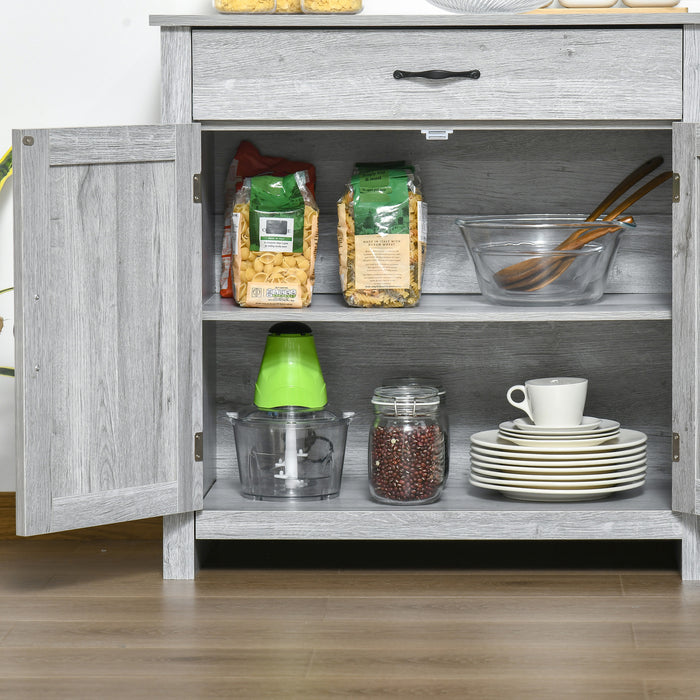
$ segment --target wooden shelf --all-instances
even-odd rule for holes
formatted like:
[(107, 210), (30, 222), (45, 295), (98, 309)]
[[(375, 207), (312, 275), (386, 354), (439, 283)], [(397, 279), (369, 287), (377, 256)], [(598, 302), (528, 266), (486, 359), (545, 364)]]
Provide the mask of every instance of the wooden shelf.
[(347, 306), (340, 294), (315, 294), (309, 307), (302, 309), (239, 308), (232, 300), (213, 295), (204, 303), (202, 317), (204, 321), (256, 322), (260, 321), (297, 320), (308, 322), (407, 322), (443, 322), (466, 323), (495, 322), (531, 322), (643, 320), (671, 320), (671, 297), (667, 294), (608, 294), (599, 303), (577, 306), (535, 307), (499, 306), (488, 303), (481, 295), (437, 294), (423, 294), (418, 306), (410, 308), (352, 308)]
[(547, 503), (516, 501), (468, 485), (466, 474), (452, 474), (440, 502), (423, 506), (386, 506), (376, 503), (369, 498), (366, 478), (354, 475), (343, 478), (340, 495), (336, 498), (322, 501), (255, 501), (242, 497), (237, 479), (219, 479), (205, 497), (205, 509), (197, 514), (197, 539), (506, 539), (676, 539), (681, 537), (681, 515), (671, 512), (670, 480), (654, 479), (640, 489), (600, 500), (577, 503)]

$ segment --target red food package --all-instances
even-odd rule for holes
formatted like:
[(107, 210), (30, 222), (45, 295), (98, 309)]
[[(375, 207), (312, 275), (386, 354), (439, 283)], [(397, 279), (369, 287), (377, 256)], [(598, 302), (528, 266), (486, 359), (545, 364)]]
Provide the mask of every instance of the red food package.
[(262, 155), (254, 145), (247, 141), (241, 141), (229, 168), (225, 185), (225, 205), (224, 228), (221, 257), (222, 261), (220, 280), (220, 296), (227, 298), (234, 298), (231, 268), (232, 250), (231, 223), (231, 217), (235, 195), (242, 185), (245, 178), (261, 175), (270, 175), (281, 176), (288, 175), (301, 170), (306, 170), (308, 174), (307, 187), (314, 196), (316, 175), (314, 166), (309, 163), (289, 160), (281, 157), (271, 157)]

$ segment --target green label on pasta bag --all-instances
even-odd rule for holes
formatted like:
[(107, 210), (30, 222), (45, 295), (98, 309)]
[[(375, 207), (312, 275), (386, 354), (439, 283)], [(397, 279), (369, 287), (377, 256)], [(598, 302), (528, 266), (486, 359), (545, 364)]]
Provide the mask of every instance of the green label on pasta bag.
[(353, 203), (356, 235), (385, 235), (409, 234), (409, 217), (408, 176), (405, 168), (400, 166), (385, 166), (381, 164), (357, 164), (351, 180), (353, 191)]
[(296, 173), (282, 177), (270, 176), (255, 176), (251, 178), (250, 211), (250, 249), (254, 251), (267, 252), (290, 252), (303, 253), (304, 215), (305, 203), (298, 185)]

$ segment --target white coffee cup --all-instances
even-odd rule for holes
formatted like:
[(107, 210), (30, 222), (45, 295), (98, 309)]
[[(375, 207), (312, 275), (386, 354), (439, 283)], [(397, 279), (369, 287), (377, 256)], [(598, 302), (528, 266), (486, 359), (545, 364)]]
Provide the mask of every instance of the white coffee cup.
[[(516, 385), (507, 390), (507, 399), (511, 405), (524, 411), (536, 426), (561, 428), (579, 426), (582, 421), (587, 391), (588, 380), (583, 378), (561, 377), (550, 377), (527, 380), (524, 385)], [(518, 402), (512, 398), (512, 394), (517, 391), (523, 392), (524, 399)]]

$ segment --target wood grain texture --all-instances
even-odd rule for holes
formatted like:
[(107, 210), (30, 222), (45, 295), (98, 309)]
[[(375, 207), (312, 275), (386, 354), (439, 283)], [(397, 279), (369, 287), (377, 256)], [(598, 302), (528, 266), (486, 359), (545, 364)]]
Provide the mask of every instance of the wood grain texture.
[(171, 27), (162, 29), (160, 33), (161, 57), (161, 121), (166, 124), (178, 124), (189, 123), (192, 119), (191, 37), (190, 29), (185, 27)]
[(163, 518), (163, 549), (162, 566), (164, 579), (193, 579), (196, 574), (197, 567), (195, 541), (195, 514), (190, 512), (168, 515)]
[[(317, 174), (315, 196), (323, 215), (335, 215), (337, 202), (349, 181), (355, 163), (403, 160), (415, 166), (421, 182), (421, 187), (431, 215), (454, 216), (530, 213), (588, 213), (632, 170), (654, 156), (661, 155), (666, 161), (661, 169), (671, 169), (672, 161), (671, 128), (624, 129), (608, 122), (605, 129), (590, 129), (578, 122), (576, 129), (560, 129), (551, 124), (544, 130), (529, 130), (530, 122), (521, 122), (520, 128), (499, 128), (500, 122), (479, 122), (481, 127), (462, 131), (458, 126), (446, 141), (427, 141), (414, 119), (395, 124), (374, 124), (371, 131), (360, 131), (350, 128), (330, 130), (316, 127), (315, 121), (307, 129), (207, 131), (202, 134), (213, 154), (206, 166), (215, 199), (215, 212), (223, 215), (225, 177), (240, 141), (249, 140), (264, 154), (313, 163)], [(629, 211), (633, 214), (670, 214), (670, 183), (649, 194)]]
[[(351, 474), (366, 474), (367, 442), (372, 416), (370, 401), (374, 388), (389, 378), (406, 375), (435, 377), (447, 387), (447, 406), (450, 416), (451, 459), (456, 477), (467, 470), (470, 435), (481, 430), (494, 429), (502, 422), (516, 417), (518, 412), (505, 401), (506, 390), (526, 377), (557, 376), (583, 376), (589, 378), (586, 414), (614, 418), (624, 426), (644, 431), (649, 437), (649, 468), (667, 480), (671, 474), (670, 444), (671, 422), (671, 364), (670, 322), (662, 321), (640, 323), (634, 320), (615, 323), (615, 334), (610, 334), (610, 323), (603, 321), (570, 323), (526, 322), (523, 317), (510, 323), (492, 323), (493, 317), (482, 323), (403, 322), (384, 316), (389, 323), (380, 334), (373, 323), (314, 323), (312, 327), (319, 358), (328, 389), (329, 404), (337, 411), (354, 411), (356, 415), (348, 429), (345, 468)], [(260, 358), (271, 322), (217, 323), (217, 410), (219, 414), (217, 441), (217, 468), (219, 476), (236, 475), (232, 428), (223, 414), (252, 402)], [(627, 356), (631, 348), (639, 349), (640, 362), (620, 366), (619, 358)]]
[(697, 97), (700, 93), (700, 70), (699, 66), (700, 56), (700, 33), (697, 26), (689, 25), (684, 27), (684, 53), (683, 78), (684, 84), (683, 97), (683, 122), (694, 123), (700, 121), (700, 106)]
[(680, 435), (680, 460), (674, 466), (673, 507), (683, 512), (696, 513), (697, 507), (695, 487), (700, 453), (698, 446), (698, 404), (697, 371), (700, 354), (698, 343), (700, 306), (698, 284), (698, 216), (697, 199), (700, 192), (697, 173), (698, 163), (697, 124), (679, 124), (674, 127), (674, 168), (680, 177), (680, 200), (673, 208), (673, 294), (675, 299), (682, 300), (682, 305), (677, 304), (674, 316), (672, 362), (675, 391), (673, 395), (673, 430)]
[[(302, 30), (270, 34), (256, 30), (196, 29), (192, 31), (193, 118), (197, 120), (237, 119), (344, 120), (395, 120), (405, 118), (432, 120), (473, 119), (680, 119), (682, 115), (682, 32), (678, 29), (609, 29), (529, 30), (452, 30), (447, 41), (444, 31), (407, 29), (399, 33), (379, 30)], [(394, 70), (423, 71), (437, 68), (458, 71), (477, 69), (482, 73), (478, 80), (460, 79), (452, 80), (394, 79)], [(318, 55), (334, 55), (334, 62), (317, 61)], [(635, 100), (619, 100), (619, 95), (631, 91)], [(532, 61), (532, 47), (537, 45), (537, 61)]]
[(394, 28), (398, 29), (434, 27), (444, 28), (509, 26), (526, 28), (535, 27), (586, 26), (602, 25), (620, 27), (652, 25), (692, 25), (700, 23), (700, 14), (656, 13), (652, 15), (625, 13), (611, 15), (594, 13), (583, 15), (576, 13), (565, 13), (554, 15), (539, 15), (527, 13), (486, 15), (468, 13), (417, 15), (395, 14), (391, 15), (343, 14), (296, 15), (292, 14), (228, 14), (211, 12), (207, 14), (183, 15), (160, 14), (150, 16), (150, 23), (155, 26), (170, 27), (214, 27), (243, 28), (255, 27), (264, 28), (314, 28), (318, 27), (357, 28)]
[(520, 503), (493, 496), (467, 484), (465, 475), (453, 475), (438, 504), (417, 508), (386, 508), (373, 503), (368, 497), (366, 479), (350, 476), (344, 478), (339, 498), (304, 505), (250, 501), (242, 498), (237, 481), (219, 480), (207, 497), (205, 510), (197, 514), (197, 537), (205, 539), (318, 539), (318, 533), (323, 532), (325, 538), (342, 540), (403, 539), (411, 540), (490, 539), (558, 540), (595, 539), (679, 539), (683, 533), (682, 517), (668, 512), (668, 486), (649, 484), (641, 493), (582, 504)]
[[(621, 235), (619, 249), (610, 267), (605, 290), (611, 294), (634, 294), (639, 300), (640, 314), (644, 306), (645, 295), (669, 294), (671, 287), (671, 223), (668, 215), (651, 215), (641, 214), (635, 218), (636, 228)], [(435, 216), (428, 215), (428, 246), (422, 283), (421, 304), (431, 303), (426, 295), (481, 295), (474, 264), (455, 221), (457, 215)], [(337, 218), (323, 215), (319, 219), (319, 236), (315, 272), (313, 305), (319, 294), (340, 294), (337, 234)], [(218, 278), (221, 268), (221, 242), (223, 231), (223, 218), (217, 218), (215, 252), (210, 260), (212, 273), (216, 273), (216, 285), (210, 291), (216, 295), (219, 290)], [(607, 313), (604, 304), (589, 304), (579, 308), (552, 308), (547, 311), (557, 318), (567, 312), (603, 317)], [(443, 296), (439, 303), (433, 305), (430, 310), (440, 316), (440, 302), (444, 307), (446, 313), (451, 313), (456, 305), (466, 301)], [(499, 313), (499, 306), (487, 303), (480, 297), (475, 300), (484, 315)], [(542, 311), (539, 307), (523, 307), (526, 314)], [(417, 307), (412, 311), (403, 308), (399, 313), (423, 314)], [(513, 312), (513, 306), (500, 307), (502, 313)], [(346, 315), (356, 313), (342, 302)], [(631, 298), (626, 304), (630, 310), (635, 302)], [(238, 308), (229, 302), (230, 309)]]
[[(694, 586), (682, 586), (678, 572), (665, 561), (654, 568), (608, 566), (603, 560), (581, 554), (573, 567), (576, 551), (548, 559), (535, 555), (528, 566), (514, 550), (493, 545), (490, 555), (465, 545), (436, 544), (429, 563), (403, 559), (391, 543), (336, 546), (332, 557), (312, 565), (283, 567), (265, 557), (264, 548), (237, 556), (224, 552), (201, 570), (198, 583), (161, 581), (159, 543), (86, 543), (26, 541), (0, 542), (0, 557), (6, 565), (0, 575), (0, 660), (4, 693), (14, 700), (91, 698), (153, 700), (193, 697), (209, 700), (231, 698), (414, 698), (559, 700), (563, 697), (590, 700), (696, 697), (699, 687), (697, 627), (700, 622), (700, 592)], [(608, 561), (625, 551), (611, 545)], [(384, 566), (368, 565), (382, 559)]]
[[(129, 518), (149, 517), (195, 507), (197, 495), (193, 465), (193, 427), (201, 410), (200, 371), (193, 358), (201, 341), (199, 318), (199, 248), (190, 233), (199, 223), (192, 201), (192, 162), (199, 164), (199, 137), (197, 128), (155, 127), (157, 160), (133, 162), (134, 151), (124, 147), (132, 134), (139, 149), (145, 140), (143, 130), (111, 129), (18, 132), (18, 155), (24, 217), (16, 235), (21, 241), (21, 318), (22, 438), (18, 511), (19, 533), (30, 534), (102, 524)], [(52, 144), (58, 144), (60, 166), (51, 165)], [(80, 144), (70, 166), (67, 145)], [(87, 164), (83, 163), (90, 142), (95, 145)], [(19, 140), (30, 134), (34, 145), (22, 145)], [(134, 487), (146, 487), (140, 498), (135, 498)], [(31, 154), (44, 154), (40, 161)]]
[[(105, 541), (118, 540), (148, 540), (159, 541), (162, 537), (162, 518), (149, 518), (91, 528), (84, 528), (34, 536), (32, 540), (70, 540), (74, 541), (95, 540)], [(11, 492), (0, 492), (0, 540), (17, 539), (16, 530), (16, 494)]]

